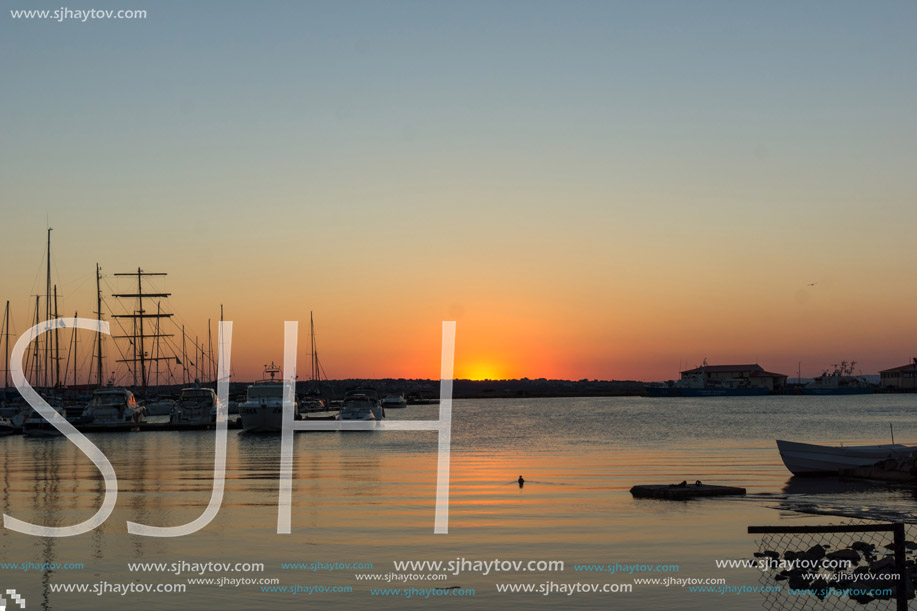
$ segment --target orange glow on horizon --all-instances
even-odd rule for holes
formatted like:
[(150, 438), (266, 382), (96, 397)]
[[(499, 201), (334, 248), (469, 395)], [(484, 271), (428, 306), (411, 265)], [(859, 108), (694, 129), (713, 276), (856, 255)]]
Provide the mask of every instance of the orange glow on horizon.
[(491, 362), (483, 361), (476, 361), (464, 366), (457, 364), (455, 377), (458, 379), (481, 380), (497, 380), (506, 378), (504, 373), (505, 369)]

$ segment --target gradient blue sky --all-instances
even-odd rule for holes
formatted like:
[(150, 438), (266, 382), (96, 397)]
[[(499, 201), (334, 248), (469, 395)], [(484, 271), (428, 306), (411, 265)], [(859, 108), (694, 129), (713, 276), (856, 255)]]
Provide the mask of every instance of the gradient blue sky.
[(910, 2), (460, 2), (67, 2), (68, 8), (146, 8), (146, 21), (14, 21), (6, 8), (60, 8), (61, 3), (5, 1), (0, 15), (2, 258), (0, 285), (25, 325), (40, 263), (47, 215), (55, 229), (56, 264), (69, 310), (91, 308), (94, 263), (111, 272), (137, 267), (166, 272), (186, 319), (204, 321), (225, 302), (237, 321), (242, 370), (256, 374), (257, 363), (279, 357), (281, 321), (316, 311), (333, 377), (349, 375), (436, 375), (439, 320), (458, 319), (457, 368), (471, 375), (669, 378), (681, 363), (760, 360), (767, 368), (792, 372), (801, 359), (813, 375), (828, 363), (855, 357), (869, 372), (908, 361), (917, 348), (909, 313), (917, 297), (915, 252), (917, 139), (917, 4)]

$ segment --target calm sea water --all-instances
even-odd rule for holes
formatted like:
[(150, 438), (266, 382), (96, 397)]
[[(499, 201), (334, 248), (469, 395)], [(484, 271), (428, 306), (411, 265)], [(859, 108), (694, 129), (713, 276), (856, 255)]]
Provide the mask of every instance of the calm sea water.
[[(116, 511), (100, 529), (78, 537), (50, 539), (26, 536), (0, 528), (0, 563), (83, 563), (83, 569), (28, 570), (0, 567), (0, 591), (15, 587), (33, 609), (290, 609), (319, 604), (359, 609), (447, 607), (689, 609), (759, 609), (763, 600), (756, 594), (689, 593), (686, 588), (639, 585), (629, 594), (497, 593), (496, 584), (633, 583), (630, 575), (575, 572), (577, 564), (678, 564), (680, 570), (655, 576), (689, 578), (725, 577), (730, 586), (759, 585), (756, 571), (716, 569), (715, 559), (748, 558), (756, 547), (747, 525), (824, 523), (841, 520), (789, 511), (807, 504), (850, 515), (868, 513), (907, 518), (915, 505), (912, 491), (826, 482), (796, 482), (783, 467), (773, 441), (777, 438), (825, 443), (888, 442), (891, 422), (898, 442), (917, 442), (917, 396), (878, 395), (850, 397), (757, 397), (690, 399), (605, 398), (456, 401), (454, 411), (449, 535), (433, 535), (437, 434), (428, 432), (299, 433), (295, 440), (293, 534), (276, 535), (279, 437), (242, 435), (230, 430), (226, 493), (221, 511), (211, 524), (192, 536), (168, 539), (127, 535), (125, 521), (167, 526), (194, 520), (208, 503), (212, 481), (214, 432), (174, 432), (89, 435), (115, 465), (120, 487)], [(49, 525), (72, 525), (93, 515), (104, 490), (96, 469), (69, 441), (0, 437), (0, 509), (9, 516)], [(410, 560), (563, 560), (565, 571), (463, 572), (446, 580), (395, 582), (357, 580), (358, 575), (394, 573), (393, 561)], [(156, 570), (130, 571), (127, 563), (181, 563), (264, 563), (264, 572), (214, 572), (204, 578), (277, 578), (282, 586), (353, 588), (351, 592), (269, 593), (259, 585), (188, 585), (190, 574)], [(627, 490), (637, 483), (697, 481), (745, 486), (750, 496), (682, 502), (634, 500)], [(61, 584), (101, 584), (187, 584), (186, 593), (93, 594), (52, 591)], [(373, 596), (370, 589), (457, 587), (474, 591), (474, 597)], [(396, 419), (433, 419), (439, 406), (414, 406), (388, 414)], [(283, 569), (281, 563), (361, 563), (362, 569)], [(514, 481), (521, 473), (528, 482), (521, 490)]]

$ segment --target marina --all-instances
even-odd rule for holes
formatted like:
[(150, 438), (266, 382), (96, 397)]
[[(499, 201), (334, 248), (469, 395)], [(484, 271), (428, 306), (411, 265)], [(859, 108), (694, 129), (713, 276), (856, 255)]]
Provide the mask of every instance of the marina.
[[(912, 489), (832, 477), (794, 478), (782, 463), (773, 439), (792, 437), (801, 430), (812, 431), (811, 442), (826, 445), (868, 445), (882, 442), (890, 418), (903, 441), (917, 440), (909, 395), (879, 394), (862, 397), (779, 396), (664, 399), (637, 397), (571, 399), (560, 412), (553, 399), (458, 400), (454, 402), (453, 436), (452, 533), (441, 556), (483, 557), (514, 559), (546, 557), (584, 564), (615, 562), (679, 565), (678, 577), (705, 577), (715, 559), (748, 557), (756, 539), (745, 532), (750, 524), (807, 524), (868, 518), (916, 522)], [(390, 566), (391, 557), (422, 557), (434, 540), (432, 531), (436, 437), (421, 431), (294, 436), (293, 538), (276, 535), (280, 443), (277, 435), (228, 435), (228, 477), (223, 507), (213, 523), (193, 536), (166, 540), (138, 538), (133, 546), (123, 545), (122, 524), (129, 520), (179, 525), (195, 518), (209, 497), (213, 473), (214, 431), (163, 431), (154, 435), (87, 433), (113, 463), (122, 489), (109, 525), (91, 536), (93, 554), (108, 567), (107, 580), (129, 580), (126, 562), (218, 556), (236, 562), (254, 557), (267, 566), (265, 576), (297, 579), (279, 568), (309, 540), (310, 558)], [(65, 521), (94, 510), (95, 468), (65, 439), (0, 438), (9, 466), (0, 476), (4, 514), (37, 521)], [(682, 588), (658, 588), (645, 598), (633, 598), (628, 608), (648, 611), (662, 606), (693, 611), (761, 609), (762, 599), (756, 595), (724, 597), (716, 593), (687, 595)], [(633, 498), (633, 484), (685, 481), (744, 488), (746, 495), (699, 498), (688, 502)], [(240, 588), (227, 599), (218, 588), (189, 590), (186, 604), (194, 608), (218, 603), (230, 611), (244, 611), (258, 604), (259, 591)], [(27, 595), (61, 611), (82, 600), (73, 595), (49, 592), (48, 585), (73, 579), (61, 570), (27, 586)], [(462, 573), (444, 583), (477, 589), (476, 605), (501, 605), (489, 576)], [(83, 540), (64, 538), (37, 552), (40, 562), (65, 562), (80, 558)], [(438, 405), (418, 406), (387, 413), (387, 420), (437, 418)], [(21, 554), (32, 542), (8, 532), (0, 534), (3, 554)], [(727, 574), (731, 586), (756, 586), (759, 571), (732, 571)], [(403, 609), (403, 601), (366, 599), (356, 603), (357, 609)], [(321, 573), (323, 584), (352, 585), (354, 572)], [(155, 611), (168, 609), (169, 599), (139, 595), (134, 602)], [(604, 598), (580, 597), (578, 608), (607, 609)], [(315, 593), (311, 604), (337, 604), (334, 594)], [(444, 601), (444, 608), (467, 608), (467, 602)], [(691, 553), (671, 548), (676, 535)], [(534, 608), (549, 608), (543, 598), (531, 598)], [(135, 455), (158, 456), (156, 461), (136, 461)], [(373, 507), (375, 520), (365, 520), (365, 507)], [(60, 484), (48, 486), (47, 474), (54, 473)], [(525, 473), (524, 489), (514, 480)]]
[(917, 297), (914, 114), (917, 3), (375, 2), (107, 2), (84, 6), (13, 0), (3, 20), (0, 280), (0, 611), (279, 611), (309, 609), (356, 611), (800, 611), (917, 609), (917, 336), (911, 322)]

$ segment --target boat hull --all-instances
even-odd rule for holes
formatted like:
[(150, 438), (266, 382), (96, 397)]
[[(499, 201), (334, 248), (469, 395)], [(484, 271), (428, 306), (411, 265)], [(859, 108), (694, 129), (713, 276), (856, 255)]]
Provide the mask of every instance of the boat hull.
[(770, 394), (767, 388), (750, 388), (738, 389), (716, 388), (688, 388), (666, 387), (648, 387), (645, 387), (646, 397), (709, 397), (732, 396), (761, 396)]
[(801, 388), (800, 390), (802, 394), (807, 395), (852, 395), (873, 394), (874, 390), (871, 388), (827, 388), (823, 389), (805, 388)]
[(216, 421), (215, 415), (208, 410), (205, 412), (194, 412), (183, 410), (174, 412), (170, 416), (170, 424), (193, 426), (201, 426), (214, 425)]
[(891, 458), (904, 458), (915, 452), (917, 448), (898, 444), (840, 447), (819, 445), (777, 440), (778, 449), (785, 466), (795, 475), (800, 476), (837, 474), (840, 470), (874, 465), (878, 462)]
[(172, 414), (176, 404), (174, 401), (161, 400), (156, 402), (148, 403), (145, 406), (147, 415), (152, 416), (167, 416)]
[(28, 423), (23, 427), (23, 432), (27, 437), (38, 438), (62, 437), (64, 435), (47, 422), (45, 422), (40, 424)]
[(250, 433), (270, 433), (281, 432), (283, 427), (283, 407), (279, 405), (260, 405), (250, 406), (243, 403), (239, 408), (242, 424), (243, 432)]

